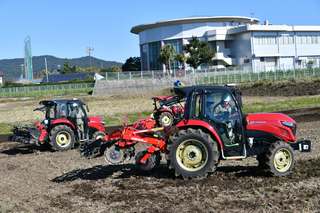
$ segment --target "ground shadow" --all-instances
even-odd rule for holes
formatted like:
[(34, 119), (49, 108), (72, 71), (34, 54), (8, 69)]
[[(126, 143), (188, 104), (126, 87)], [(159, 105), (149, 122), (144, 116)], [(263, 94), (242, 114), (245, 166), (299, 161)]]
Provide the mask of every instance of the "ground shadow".
[(95, 180), (104, 179), (112, 176), (115, 174), (120, 174), (116, 178), (120, 179), (124, 178), (137, 177), (151, 177), (159, 179), (163, 178), (168, 179), (175, 179), (173, 172), (169, 170), (167, 166), (163, 164), (157, 166), (153, 169), (149, 171), (144, 171), (140, 170), (133, 164), (123, 164), (121, 165), (109, 165), (105, 166), (99, 165), (86, 169), (79, 169), (65, 174), (57, 177), (51, 180), (51, 181), (55, 182), (59, 182), (72, 181), (79, 179), (86, 180)]
[(28, 145), (17, 147), (12, 148), (7, 150), (1, 151), (0, 153), (8, 155), (28, 154), (32, 154), (36, 152), (54, 152), (49, 146), (43, 145), (38, 146), (36, 145), (32, 145), (28, 144)]

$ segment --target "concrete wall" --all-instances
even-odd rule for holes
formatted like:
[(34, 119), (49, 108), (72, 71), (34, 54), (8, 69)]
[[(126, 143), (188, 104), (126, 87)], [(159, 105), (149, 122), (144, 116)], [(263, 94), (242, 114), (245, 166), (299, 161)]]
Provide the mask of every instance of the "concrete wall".
[(104, 95), (120, 94), (125, 93), (135, 93), (151, 91), (156, 91), (170, 87), (173, 87), (173, 83), (177, 81), (178, 79), (181, 82), (185, 83), (186, 86), (191, 86), (195, 84), (195, 80), (192, 75), (192, 77), (184, 77), (180, 79), (174, 78), (147, 79), (124, 80), (112, 80), (114, 81), (101, 80), (96, 82), (94, 88), (93, 92), (93, 96)]

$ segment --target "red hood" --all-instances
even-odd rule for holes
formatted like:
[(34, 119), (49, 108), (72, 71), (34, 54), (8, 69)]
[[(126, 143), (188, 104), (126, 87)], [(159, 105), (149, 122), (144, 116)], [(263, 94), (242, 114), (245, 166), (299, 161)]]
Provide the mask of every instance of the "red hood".
[[(296, 139), (293, 132), (295, 130), (296, 126), (297, 123), (290, 117), (284, 114), (280, 113), (255, 113), (251, 114), (248, 114), (247, 119), (246, 117), (247, 123), (246, 129), (249, 130), (253, 130), (267, 132), (276, 135), (284, 140), (288, 142), (291, 141), (295, 141)], [(290, 127), (286, 126), (281, 122), (286, 122), (295, 124), (294, 127)]]

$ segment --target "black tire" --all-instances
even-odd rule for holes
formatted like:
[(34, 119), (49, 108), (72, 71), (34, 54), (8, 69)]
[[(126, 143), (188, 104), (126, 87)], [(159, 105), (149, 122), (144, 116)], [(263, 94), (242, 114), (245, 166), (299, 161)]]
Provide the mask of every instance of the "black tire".
[(217, 143), (213, 141), (210, 135), (204, 133), (201, 129), (196, 130), (191, 128), (186, 130), (182, 130), (175, 135), (172, 139), (172, 143), (167, 144), (167, 149), (166, 158), (168, 162), (169, 169), (175, 170), (175, 175), (177, 176), (182, 175), (183, 179), (193, 178), (200, 177), (205, 178), (209, 173), (213, 173), (216, 169), (219, 162), (219, 152)]
[(75, 138), (74, 133), (71, 128), (65, 125), (57, 125), (59, 126), (55, 126), (50, 132), (49, 139), (50, 137), (50, 144), (52, 148), (53, 149), (59, 151), (64, 151), (69, 150), (73, 147), (75, 142)]
[(162, 112), (159, 117), (159, 125), (163, 127), (167, 127), (172, 125), (173, 123), (173, 117), (171, 113), (167, 112)]
[(294, 164), (295, 162), (293, 150), (286, 142), (279, 141), (271, 144), (266, 154), (266, 165), (267, 169), (272, 175), (277, 176), (284, 176), (288, 174), (294, 168)]
[(101, 139), (105, 137), (107, 134), (105, 132), (101, 131), (97, 131), (93, 134), (92, 139), (95, 140), (100, 139), (101, 137)]
[[(147, 171), (153, 169), (157, 164), (157, 158), (159, 159), (156, 154), (151, 154), (147, 160), (146, 159), (145, 163), (141, 163), (140, 160), (146, 155), (148, 151), (146, 150), (142, 150), (144, 151), (139, 151), (135, 157), (136, 165), (140, 171), (141, 170)], [(159, 162), (160, 164), (160, 161)]]

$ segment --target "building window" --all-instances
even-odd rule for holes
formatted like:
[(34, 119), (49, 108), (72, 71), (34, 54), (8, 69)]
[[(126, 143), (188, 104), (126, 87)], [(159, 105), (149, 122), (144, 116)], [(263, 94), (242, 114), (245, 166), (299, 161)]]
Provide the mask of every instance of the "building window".
[(293, 44), (294, 42), (293, 36), (287, 35), (281, 35), (280, 38), (280, 44)]
[(141, 46), (142, 52), (142, 70), (148, 70), (148, 66), (147, 55), (147, 44), (145, 44)]
[(149, 54), (150, 66), (150, 70), (162, 70), (162, 66), (160, 62), (158, 60), (158, 55), (160, 54), (161, 48), (161, 42), (159, 41), (157, 42), (155, 42), (149, 43)]
[(312, 36), (312, 43), (316, 44), (317, 42), (317, 36)]
[[(177, 53), (183, 54), (182, 45), (182, 39), (175, 39), (171, 40), (168, 40), (164, 41), (165, 46), (167, 44), (171, 44), (174, 48), (176, 52), (175, 54), (179, 54)], [(172, 67), (170, 68), (176, 70), (181, 68), (181, 66), (178, 61), (174, 61), (172, 62), (171, 62), (170, 66)]]
[(254, 44), (257, 45), (272, 45), (277, 44), (276, 36), (255, 36), (254, 39)]

